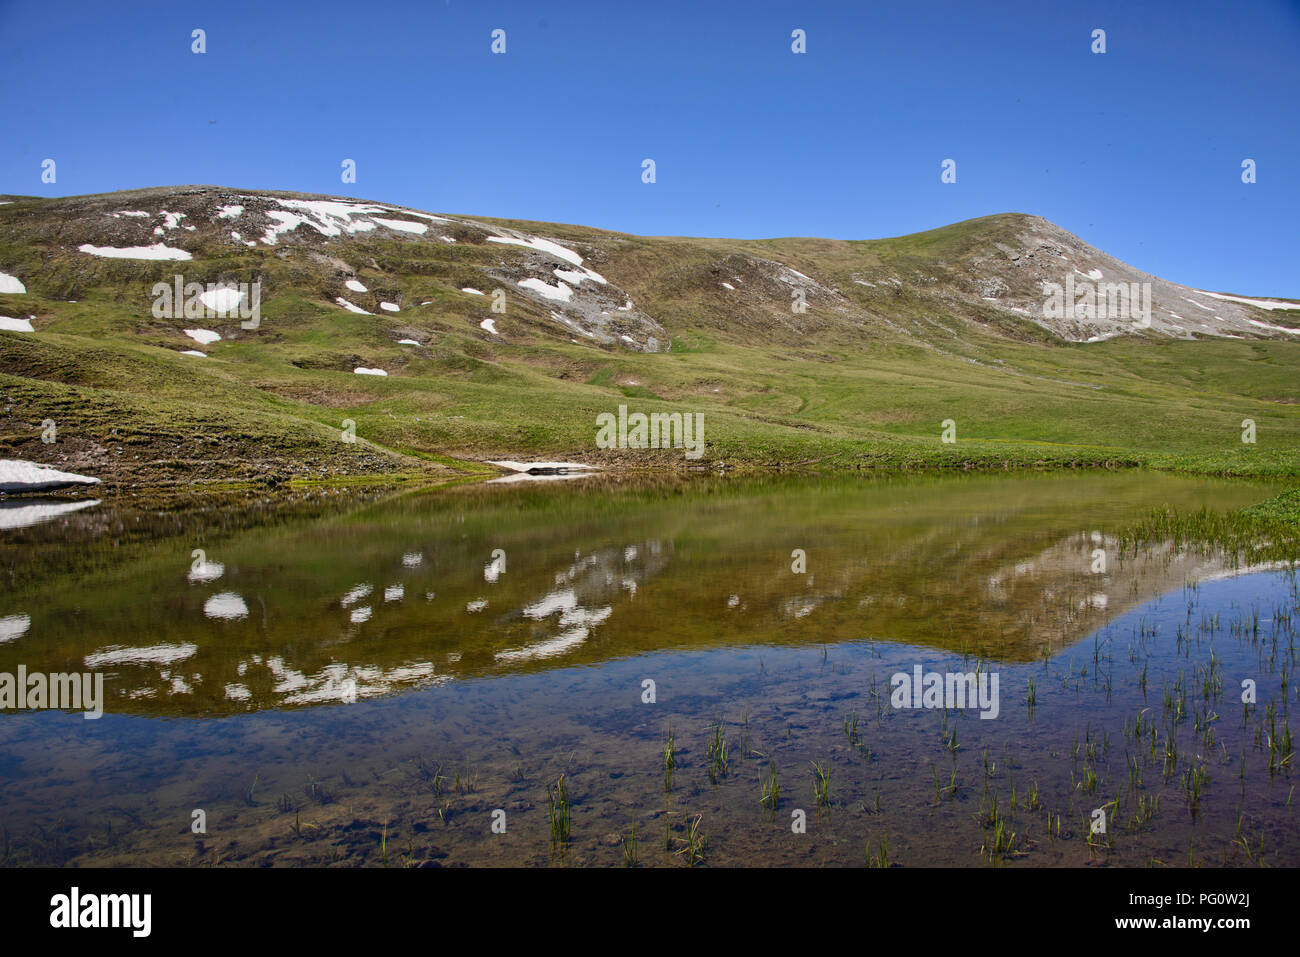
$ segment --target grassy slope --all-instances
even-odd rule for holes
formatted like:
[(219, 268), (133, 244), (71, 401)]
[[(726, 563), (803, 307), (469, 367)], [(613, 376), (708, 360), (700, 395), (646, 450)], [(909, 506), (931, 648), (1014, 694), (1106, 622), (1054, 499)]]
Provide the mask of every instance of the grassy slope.
[[(501, 324), (507, 342), (493, 342), (477, 328), (485, 305), (456, 291), (484, 280), (475, 266), (489, 264), (500, 250), (387, 240), (354, 240), (344, 254), (378, 298), (405, 297), (400, 315), (355, 316), (333, 305), (320, 271), (284, 250), (214, 248), (184, 271), (243, 280), (260, 275), (274, 294), (264, 305), (263, 329), (246, 334), (227, 324), (206, 361), (180, 356), (182, 322), (150, 317), (148, 286), (175, 273), (175, 264), (100, 260), (0, 234), (0, 261), (33, 277), (27, 296), (0, 296), (0, 315), (38, 315), (40, 335), (0, 333), (0, 454), (76, 466), (111, 479), (147, 481), (438, 470), (485, 458), (566, 457), (625, 467), (686, 465), (680, 452), (605, 452), (595, 449), (595, 416), (626, 402), (633, 411), (704, 412), (707, 463), (765, 466), (932, 468), (1122, 464), (1241, 475), (1293, 476), (1300, 470), (1299, 343), (1237, 340), (1173, 342), (1135, 338), (1068, 346), (1006, 312), (945, 309), (941, 296), (863, 289), (851, 277), (864, 267), (946, 276), (949, 262), (1011, 229), (1010, 218), (992, 217), (909, 237), (857, 243), (809, 239), (747, 241), (640, 238), (552, 224), (508, 223), (540, 234), (602, 244), (611, 251), (598, 268), (674, 334), (672, 352), (649, 355), (577, 344), (545, 333), (532, 309), (513, 305)], [(861, 312), (890, 320), (854, 328), (824, 323), (803, 337), (723, 297), (709, 269), (735, 254), (773, 258), (835, 284)], [(432, 339), (425, 347), (398, 346), (396, 329), (415, 329)], [(40, 444), (40, 422), (49, 417), (59, 423), (60, 445)], [(940, 443), (941, 421), (956, 420), (959, 443)], [(382, 366), (388, 379), (352, 375), (352, 365)], [(337, 440), (343, 419), (356, 421), (357, 444)], [(1240, 442), (1245, 417), (1257, 422), (1257, 445)], [(928, 334), (898, 334), (899, 324)]]

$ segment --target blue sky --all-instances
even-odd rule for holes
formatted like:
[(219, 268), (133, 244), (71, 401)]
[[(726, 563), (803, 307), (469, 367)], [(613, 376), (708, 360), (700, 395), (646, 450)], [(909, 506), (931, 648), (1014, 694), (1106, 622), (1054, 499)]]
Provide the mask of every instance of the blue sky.
[[(882, 237), (1008, 210), (1042, 215), (1139, 268), (1194, 287), (1300, 298), (1300, 0), (1244, 2), (979, 3), (551, 2), (258, 2), (0, 0), (0, 115), (4, 116), (0, 192), (56, 196), (189, 182), (352, 195), (435, 211), (575, 223), (652, 235)], [(791, 53), (791, 30), (806, 30), (807, 54)], [(357, 161), (357, 183), (340, 182), (340, 162)], [(44, 158), (57, 160), (57, 183), (39, 180)], [(506, 29), (506, 54), (489, 51), (494, 28)], [(1094, 28), (1106, 29), (1107, 53), (1090, 52)], [(1240, 182), (1245, 157), (1257, 161), (1257, 183)], [(940, 183), (941, 162), (957, 162), (957, 183)], [(190, 52), (194, 28), (206, 30), (207, 53)], [(657, 183), (640, 181), (644, 158), (656, 161)]]

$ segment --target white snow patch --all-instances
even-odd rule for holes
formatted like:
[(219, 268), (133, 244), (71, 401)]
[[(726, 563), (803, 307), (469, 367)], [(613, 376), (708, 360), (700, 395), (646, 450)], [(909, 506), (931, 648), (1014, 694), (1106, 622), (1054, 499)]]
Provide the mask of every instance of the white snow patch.
[(352, 291), (363, 293), (368, 292), (368, 288), (358, 280), (350, 279), (345, 282), (345, 287)]
[(579, 254), (552, 241), (533, 237), (525, 239), (506, 236), (487, 237), (489, 242), (494, 242), (525, 247), (550, 254), (579, 267), (584, 259)]
[(499, 333), (495, 326), (493, 318), (484, 318), (480, 323), (480, 327), (494, 335), (499, 335)]
[(555, 286), (550, 285), (538, 278), (528, 278), (517, 283), (519, 286), (533, 290), (547, 299), (567, 302), (571, 300), (573, 291), (567, 284), (562, 281)]
[(207, 308), (221, 315), (236, 312), (243, 298), (243, 294), (236, 288), (229, 286), (219, 286), (199, 294), (199, 299)]
[(577, 270), (568, 270), (557, 268), (552, 271), (560, 279), (573, 283), (575, 285), (587, 280), (600, 284), (606, 284), (605, 277), (586, 267), (581, 267)]
[(11, 294), (25, 294), (26, 290), (25, 285), (15, 277), (6, 273), (0, 272), (0, 293)]
[(151, 216), (148, 212), (144, 211), (122, 210), (112, 214), (115, 218), (118, 217), (123, 216), (139, 218)]
[(383, 376), (385, 377), (389, 374), (384, 370), (376, 368), (358, 367), (354, 369), (354, 374), (362, 375)]
[(1211, 307), (1206, 306), (1186, 297), (1182, 297), (1187, 301), (1206, 311), (1212, 311)]
[(556, 470), (590, 470), (596, 467), (587, 464), (570, 462), (551, 462), (547, 461), (535, 462), (519, 462), (508, 460), (488, 460), (488, 463), (514, 472), (525, 473), (535, 469)]
[(392, 230), (401, 231), (421, 235), (427, 232), (428, 226), (424, 224), (373, 217), (373, 221)]
[(218, 218), (227, 219), (238, 218), (243, 212), (245, 208), (241, 205), (223, 205), (218, 212)]
[(342, 297), (337, 297), (335, 301), (346, 309), (354, 313), (365, 315), (374, 315), (367, 311), (356, 306)]
[(1265, 309), (1300, 310), (1300, 303), (1283, 302), (1248, 298), (1210, 292), (1201, 291), (1202, 294), (1218, 299), (1250, 305)]
[(475, 295), (485, 295), (482, 291), (469, 287), (464, 287), (460, 290), (464, 293)]
[(731, 284), (727, 282), (722, 282), (721, 285), (725, 288), (729, 290), (734, 291), (735, 287)]
[(34, 328), (30, 319), (22, 319), (0, 316), (0, 331), (23, 332), (35, 332)]
[(400, 307), (394, 303), (388, 302), (380, 302), (380, 308), (386, 311), (392, 312), (396, 312), (400, 311)]
[(184, 334), (203, 345), (207, 345), (217, 341), (220, 341), (222, 337), (214, 331), (203, 329), (183, 329)]
[(206, 358), (208, 354), (195, 350), (184, 350), (179, 354), (187, 356)]
[(0, 460), (0, 493), (29, 492), (50, 490), (72, 485), (84, 485), (99, 484), (99, 479), (61, 471), (50, 467), (19, 460)]
[(77, 247), (81, 252), (105, 258), (120, 258), (150, 260), (172, 260), (187, 261), (193, 259), (189, 252), (167, 246), (161, 242), (149, 246), (121, 247), (97, 247), (88, 243)]
[(420, 342), (416, 340), (407, 338), (409, 339), (404, 339), (398, 340), (398, 344), (410, 345), (419, 346)]
[(376, 228), (374, 223), (364, 220), (353, 221), (352, 217), (388, 211), (386, 207), (376, 205), (333, 201), (315, 201), (276, 199), (279, 204), (292, 212), (268, 210), (266, 215), (280, 224), (268, 227), (262, 241), (270, 246), (276, 244), (280, 234), (291, 231), (302, 225), (308, 225), (324, 236), (338, 236), (347, 233), (371, 231)]
[(1276, 325), (1249, 318), (1247, 321), (1256, 326), (1266, 329), (1274, 331), (1284, 332), (1291, 335), (1300, 335), (1300, 330)]

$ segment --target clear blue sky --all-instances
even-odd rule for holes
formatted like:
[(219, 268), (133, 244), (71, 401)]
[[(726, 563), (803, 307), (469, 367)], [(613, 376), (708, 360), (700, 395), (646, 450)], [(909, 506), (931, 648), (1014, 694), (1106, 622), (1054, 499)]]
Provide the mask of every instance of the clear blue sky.
[[(316, 1), (299, 5), (261, 0), (0, 1), (0, 192), (58, 196), (190, 182), (353, 195), (436, 211), (568, 222), (654, 235), (882, 237), (1003, 211), (1038, 213), (1147, 272), (1203, 288), (1300, 298), (1300, 0), (1073, 3), (672, 2)], [(507, 54), (490, 53), (492, 29), (507, 30)], [(57, 160), (57, 184), (40, 182), (41, 160)], [(357, 161), (356, 185), (339, 181), (343, 158)], [(1092, 29), (1106, 29), (1107, 53), (1090, 53)], [(1258, 162), (1257, 184), (1241, 183), (1242, 159)], [(957, 183), (940, 183), (940, 163), (957, 161)], [(190, 53), (194, 28), (206, 29), (207, 53)], [(795, 27), (807, 31), (807, 54), (790, 52)], [(657, 162), (657, 184), (641, 183), (641, 161)]]

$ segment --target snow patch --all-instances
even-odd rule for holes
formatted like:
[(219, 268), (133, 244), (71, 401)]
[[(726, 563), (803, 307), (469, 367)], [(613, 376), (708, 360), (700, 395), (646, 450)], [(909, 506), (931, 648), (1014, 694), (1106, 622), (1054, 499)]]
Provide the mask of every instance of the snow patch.
[(424, 224), (373, 217), (373, 221), (392, 230), (422, 235), (427, 232), (428, 226)]
[(25, 285), (15, 277), (6, 273), (0, 272), (0, 293), (9, 294), (25, 294), (26, 290)]
[(342, 297), (337, 297), (335, 301), (349, 311), (357, 314), (368, 315), (373, 315), (373, 314), (351, 303)]
[(105, 258), (120, 258), (150, 260), (172, 260), (187, 261), (192, 259), (190, 252), (166, 246), (163, 242), (148, 246), (122, 247), (97, 247), (88, 243), (77, 247), (81, 252)]
[(530, 289), (550, 300), (567, 302), (571, 300), (573, 291), (567, 284), (562, 281), (555, 286), (550, 285), (538, 278), (529, 278), (516, 283), (521, 287)]
[(534, 250), (547, 253), (579, 267), (584, 259), (575, 252), (552, 241), (533, 237), (525, 239), (505, 236), (488, 237), (488, 241), (534, 249)]
[(1283, 302), (1272, 300), (1265, 300), (1248, 298), (1210, 292), (1199, 291), (1203, 294), (1217, 299), (1250, 305), (1265, 309), (1300, 310), (1300, 303)]
[(99, 479), (61, 471), (50, 467), (18, 460), (0, 460), (0, 491), (5, 493), (45, 491), (73, 485), (99, 484)]

